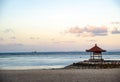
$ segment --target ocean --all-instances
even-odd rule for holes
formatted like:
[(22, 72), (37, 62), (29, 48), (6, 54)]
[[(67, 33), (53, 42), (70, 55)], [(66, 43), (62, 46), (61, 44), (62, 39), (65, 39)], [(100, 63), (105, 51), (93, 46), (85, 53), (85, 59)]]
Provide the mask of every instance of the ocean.
[[(58, 68), (62, 68), (73, 63), (85, 60), (87, 60), (91, 57), (90, 56), (88, 52), (35, 52), (37, 53), (29, 52), (15, 52), (13, 53), (0, 53), (0, 67), (1, 71), (2, 69), (6, 70), (5, 69), (9, 70), (22, 69), (20, 70), (25, 69), (47, 69)], [(103, 55), (103, 59), (110, 60), (120, 60), (120, 52), (104, 52)]]

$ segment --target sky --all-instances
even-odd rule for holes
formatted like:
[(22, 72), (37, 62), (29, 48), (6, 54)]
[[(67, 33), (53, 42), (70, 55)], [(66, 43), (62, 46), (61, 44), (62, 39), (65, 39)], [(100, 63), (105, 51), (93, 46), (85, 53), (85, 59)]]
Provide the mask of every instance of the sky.
[(109, 51), (112, 50), (119, 50), (120, 52), (120, 0), (0, 0), (0, 52), (18, 52), (37, 51), (41, 52), (52, 51), (84, 51), (94, 46), (95, 43), (97, 43), (99, 47)]

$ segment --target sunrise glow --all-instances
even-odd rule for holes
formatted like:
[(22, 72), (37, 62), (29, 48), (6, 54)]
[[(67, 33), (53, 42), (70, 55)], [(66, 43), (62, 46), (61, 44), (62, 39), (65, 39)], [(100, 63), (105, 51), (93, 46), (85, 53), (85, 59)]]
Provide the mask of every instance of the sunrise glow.
[(11, 52), (32, 51), (34, 50), (39, 51), (83, 51), (88, 47), (96, 43), (101, 46), (107, 50), (120, 50), (120, 1), (118, 0), (1, 0), (0, 3), (0, 52)]

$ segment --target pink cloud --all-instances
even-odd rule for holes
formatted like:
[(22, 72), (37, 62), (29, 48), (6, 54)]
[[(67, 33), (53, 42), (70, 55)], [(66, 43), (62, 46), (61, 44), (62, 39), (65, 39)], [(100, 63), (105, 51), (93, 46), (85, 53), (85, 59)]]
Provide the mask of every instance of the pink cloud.
[(67, 31), (69, 32), (67, 33), (76, 34), (80, 36), (87, 37), (99, 36), (103, 36), (107, 35), (107, 30), (108, 30), (106, 26), (96, 27), (98, 26), (87, 26), (82, 28), (76, 27), (71, 28)]
[(102, 36), (107, 35), (107, 27), (103, 26), (99, 27), (93, 26), (87, 26), (84, 31), (91, 33), (95, 36)]
[(110, 32), (113, 34), (120, 34), (120, 30), (117, 29), (119, 28), (115, 28)]
[(70, 33), (82, 33), (83, 31), (83, 29), (78, 27), (75, 27), (71, 28), (67, 31)]

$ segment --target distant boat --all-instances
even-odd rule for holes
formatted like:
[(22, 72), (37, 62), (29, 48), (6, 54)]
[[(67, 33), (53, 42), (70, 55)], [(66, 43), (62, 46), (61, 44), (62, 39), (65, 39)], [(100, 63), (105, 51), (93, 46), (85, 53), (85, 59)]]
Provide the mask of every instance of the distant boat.
[(32, 53), (37, 53), (37, 51), (32, 51)]

